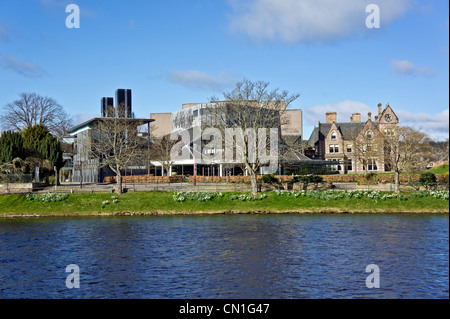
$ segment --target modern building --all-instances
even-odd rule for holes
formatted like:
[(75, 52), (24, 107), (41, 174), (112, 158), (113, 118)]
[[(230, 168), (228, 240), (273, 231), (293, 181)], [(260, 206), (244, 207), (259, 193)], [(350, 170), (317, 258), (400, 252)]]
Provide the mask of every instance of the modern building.
[[(180, 110), (170, 113), (151, 113), (150, 118), (155, 121), (151, 123), (151, 130), (152, 138), (155, 142), (165, 137), (168, 138), (172, 134), (187, 131), (191, 134), (197, 128), (202, 128), (210, 126), (209, 112), (215, 103), (228, 103), (226, 101), (211, 103), (195, 103), (183, 104)], [(278, 124), (280, 141), (279, 150), (289, 149), (289, 152), (284, 153), (279, 158), (279, 166), (276, 174), (295, 174), (297, 169), (301, 166), (307, 164), (313, 165), (328, 164), (323, 161), (318, 161), (310, 159), (303, 155), (302, 148), (302, 109), (286, 109), (283, 113), (287, 120), (279, 121), (284, 124)], [(172, 161), (170, 172), (164, 172), (161, 163), (153, 160), (152, 163), (156, 169), (153, 171), (156, 175), (178, 173), (176, 174), (190, 175), (194, 175), (194, 167), (197, 171), (197, 175), (204, 176), (222, 176), (248, 175), (240, 162), (227, 162), (224, 158), (213, 163), (202, 160), (203, 154), (208, 155), (214, 154), (215, 150), (210, 148), (204, 147), (205, 143), (198, 139), (192, 141), (190, 145), (185, 146), (191, 150), (198, 149), (203, 153), (195, 158), (191, 151), (190, 159)], [(277, 112), (269, 113), (271, 117), (279, 117)], [(265, 171), (263, 167), (259, 172), (264, 175)], [(271, 119), (272, 124), (277, 122)]]
[(110, 97), (103, 97), (101, 101), (101, 111), (102, 117), (114, 117), (114, 98)]
[(117, 89), (116, 92), (116, 116), (123, 118), (130, 118), (134, 117), (132, 111), (132, 97), (131, 90), (129, 89)]
[(336, 167), (340, 174), (354, 173), (385, 172), (392, 169), (389, 159), (392, 155), (392, 143), (398, 142), (399, 123), (399, 119), (389, 104), (387, 104), (383, 111), (381, 102), (378, 106), (378, 113), (373, 120), (372, 114), (368, 113), (368, 121), (362, 122), (360, 113), (354, 113), (351, 117), (349, 122), (337, 122), (337, 112), (330, 112), (326, 113), (326, 123), (319, 122), (313, 131), (308, 141), (308, 148), (307, 153), (311, 158), (328, 161), (333, 161), (338, 163)]
[[(66, 142), (72, 144), (73, 157), (70, 176), (73, 182), (92, 183), (104, 182), (105, 177), (116, 175), (107, 166), (103, 165), (104, 159), (92, 153), (92, 143), (96, 140), (92, 133), (96, 124), (109, 118), (114, 118), (133, 122), (135, 127), (125, 134), (136, 134), (143, 140), (147, 152), (143, 151), (140, 157), (133, 166), (126, 169), (125, 176), (130, 172), (134, 175), (141, 175), (152, 174), (156, 176), (165, 176), (173, 174), (207, 176), (228, 176), (249, 175), (242, 162), (234, 153), (232, 161), (223, 156), (212, 161), (207, 159), (215, 154), (224, 153), (225, 143), (212, 147), (210, 141), (205, 141), (201, 133), (196, 135), (197, 131), (209, 127), (214, 127), (211, 122), (210, 110), (219, 105), (230, 107), (229, 101), (209, 103), (195, 103), (183, 104), (180, 110), (170, 113), (151, 113), (149, 119), (143, 118), (135, 118), (132, 109), (131, 89), (117, 89), (115, 98), (105, 97), (101, 99), (100, 117), (93, 118), (70, 129)], [(273, 171), (273, 166), (260, 168), (260, 174), (271, 173), (282, 175), (289, 175), (305, 173), (304, 167), (335, 168), (343, 162), (339, 156), (325, 156), (323, 149), (329, 145), (322, 136), (331, 129), (335, 121), (330, 116), (329, 127), (321, 126), (320, 130), (315, 130), (313, 134), (320, 134), (320, 138), (315, 141), (313, 135), (309, 142), (313, 142), (315, 156), (311, 158), (304, 155), (305, 145), (303, 138), (303, 115), (301, 109), (286, 109), (286, 105), (280, 110), (269, 105), (262, 109), (266, 116), (259, 117), (261, 121), (267, 121), (272, 127), (264, 127), (268, 129), (275, 129), (277, 133), (278, 151), (276, 155), (276, 171)], [(190, 156), (179, 159), (168, 156), (164, 159), (157, 155), (157, 143), (164, 139), (169, 140), (172, 134), (179, 135), (183, 132), (189, 132), (190, 141), (182, 145), (181, 149), (189, 151)], [(250, 102), (250, 105), (243, 105), (250, 113), (259, 109)], [(346, 131), (341, 127), (336, 127), (335, 132)], [(339, 133), (330, 140), (343, 137)], [(142, 130), (142, 126), (147, 126), (146, 130)], [(266, 135), (267, 139), (271, 141), (271, 137)], [(240, 108), (234, 112), (239, 114)], [(232, 152), (237, 153), (236, 147)], [(268, 148), (266, 154), (271, 152)], [(338, 155), (336, 151), (332, 155)]]
[[(92, 133), (94, 127), (98, 122), (103, 121), (109, 118), (115, 118), (132, 123), (133, 129), (125, 134), (135, 134), (141, 138), (148, 140), (148, 144), (145, 141), (141, 144), (148, 149), (150, 146), (150, 123), (155, 120), (142, 118), (135, 118), (132, 112), (131, 95), (131, 90), (126, 90), (120, 89), (116, 91), (116, 106), (113, 108), (113, 98), (102, 98), (100, 111), (103, 116), (93, 118), (72, 128), (68, 132), (69, 136), (64, 138), (65, 142), (72, 145), (73, 153), (71, 178), (73, 182), (84, 183), (98, 183), (103, 182), (105, 177), (115, 175), (109, 167), (102, 165), (102, 159), (93, 154), (92, 144), (95, 138)], [(147, 160), (143, 160), (134, 164), (136, 165), (126, 169), (131, 170), (136, 174), (147, 174), (149, 170), (149, 164)], [(137, 128), (147, 125), (147, 132), (142, 132)]]

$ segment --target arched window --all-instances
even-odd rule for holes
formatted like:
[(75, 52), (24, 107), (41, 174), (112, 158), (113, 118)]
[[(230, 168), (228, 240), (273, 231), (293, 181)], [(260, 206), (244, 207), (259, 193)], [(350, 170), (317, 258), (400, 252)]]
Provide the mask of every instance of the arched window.
[(366, 134), (366, 136), (368, 140), (372, 140), (373, 138), (373, 132), (369, 130), (368, 130)]
[(334, 130), (331, 134), (331, 140), (334, 141), (337, 139), (337, 135), (335, 131)]

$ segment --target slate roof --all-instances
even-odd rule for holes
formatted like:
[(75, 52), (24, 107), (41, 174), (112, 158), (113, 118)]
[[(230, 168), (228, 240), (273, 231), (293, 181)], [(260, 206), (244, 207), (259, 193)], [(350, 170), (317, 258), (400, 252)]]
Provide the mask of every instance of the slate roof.
[[(362, 130), (366, 124), (366, 122), (343, 122), (339, 123), (335, 123), (337, 127), (344, 139), (351, 140), (352, 138), (352, 133), (355, 129), (358, 132)], [(332, 123), (320, 123), (319, 127), (315, 127), (308, 141), (308, 146), (313, 147), (319, 141), (324, 141), (332, 126)], [(376, 121), (372, 123), (378, 128), (380, 123)]]

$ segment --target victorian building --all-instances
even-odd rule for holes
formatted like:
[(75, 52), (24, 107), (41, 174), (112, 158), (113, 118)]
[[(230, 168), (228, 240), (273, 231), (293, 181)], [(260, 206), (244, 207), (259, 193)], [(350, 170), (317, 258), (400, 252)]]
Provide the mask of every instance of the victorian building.
[(387, 104), (383, 111), (382, 104), (378, 104), (378, 113), (372, 120), (372, 114), (368, 113), (368, 121), (362, 122), (360, 113), (354, 113), (351, 117), (349, 122), (337, 122), (337, 112), (330, 112), (326, 113), (326, 123), (319, 123), (314, 129), (308, 141), (308, 149), (307, 153), (311, 158), (329, 161), (333, 161), (337, 163), (336, 168), (340, 174), (376, 172), (375, 173), (390, 171), (392, 169), (391, 160), (395, 154), (391, 154), (395, 148), (391, 146), (398, 144), (398, 137), (399, 119), (389, 104)]

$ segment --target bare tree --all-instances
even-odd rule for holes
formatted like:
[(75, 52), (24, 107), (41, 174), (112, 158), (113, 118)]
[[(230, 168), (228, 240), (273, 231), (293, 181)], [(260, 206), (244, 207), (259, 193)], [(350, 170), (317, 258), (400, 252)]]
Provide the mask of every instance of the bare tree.
[[(265, 139), (271, 129), (277, 128), (278, 132), (276, 142), (278, 147), (278, 140), (280, 136), (281, 126), (287, 124), (288, 118), (286, 114), (288, 106), (299, 97), (299, 94), (290, 95), (287, 91), (269, 90), (269, 83), (261, 81), (253, 82), (246, 79), (238, 82), (232, 90), (223, 93), (225, 102), (219, 102), (217, 98), (211, 98), (211, 106), (208, 108), (211, 120), (211, 126), (221, 131), (226, 136), (226, 130), (234, 129), (236, 144), (238, 140), (242, 141), (242, 147), (235, 147), (234, 152), (235, 158), (240, 158), (241, 162), (251, 178), (252, 190), (253, 194), (258, 193), (257, 182), (257, 174), (260, 168), (268, 164), (258, 153), (256, 146), (258, 144), (258, 151), (262, 147), (267, 150), (271, 146), (269, 140), (273, 142), (272, 138)], [(264, 139), (260, 138), (259, 132), (263, 132)]]
[(164, 136), (164, 137), (154, 142), (151, 147), (150, 152), (150, 158), (160, 163), (163, 168), (163, 172), (165, 169), (169, 175), (170, 168), (173, 166), (174, 162), (171, 157), (171, 152), (173, 147), (176, 143), (180, 141), (181, 137), (177, 140), (170, 140), (169, 136)]
[(117, 176), (117, 182), (118, 186), (117, 193), (122, 195), (122, 172), (129, 166), (136, 163), (136, 158), (140, 157), (147, 146), (147, 139), (139, 137), (137, 128), (140, 124), (132, 119), (112, 117), (110, 118), (103, 118), (97, 121), (94, 125), (91, 134), (91, 147), (94, 155), (100, 159), (100, 166), (108, 166)]
[(19, 131), (32, 126), (41, 124), (46, 126), (52, 134), (60, 138), (66, 133), (71, 126), (71, 120), (61, 105), (51, 98), (38, 95), (34, 93), (19, 93), (20, 98), (11, 103), (9, 103), (4, 107), (3, 114), (0, 118), (4, 129)]
[(399, 128), (398, 134), (393, 136), (385, 136), (385, 147), (386, 161), (391, 167), (395, 174), (395, 191), (399, 193), (399, 184), (400, 186), (399, 176), (402, 171), (410, 175), (415, 172), (424, 170), (432, 155), (432, 149), (429, 143), (430, 140), (427, 134), (411, 127), (405, 126)]
[(429, 143), (430, 139), (427, 134), (419, 130), (409, 127), (401, 127), (399, 130), (399, 135), (400, 139), (399, 144), (400, 156), (399, 163), (402, 169), (407, 173), (411, 173), (424, 170), (432, 157), (432, 149)]
[(346, 133), (346, 138), (342, 146), (344, 150), (347, 149), (346, 144), (350, 145), (351, 152), (347, 152), (348, 160), (355, 160), (355, 170), (367, 173), (371, 171), (378, 171), (378, 165), (383, 165), (380, 161), (380, 154), (382, 154), (384, 146), (384, 135), (373, 125), (367, 125), (363, 126), (357, 125), (353, 125)]
[(430, 144), (431, 148), (433, 149), (432, 156), (431, 160), (437, 162), (443, 162), (447, 160), (448, 162), (449, 154), (449, 142), (448, 138), (444, 141), (431, 141)]

